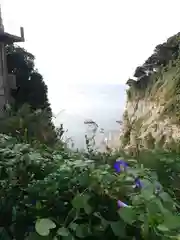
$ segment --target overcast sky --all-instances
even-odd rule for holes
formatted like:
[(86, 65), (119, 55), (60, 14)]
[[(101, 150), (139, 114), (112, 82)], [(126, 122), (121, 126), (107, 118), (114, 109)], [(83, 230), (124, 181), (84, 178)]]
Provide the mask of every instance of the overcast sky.
[[(49, 98), (55, 112), (64, 107), (61, 103), (66, 95), (64, 89), (68, 89), (68, 84), (75, 83), (98, 84), (102, 83), (111, 84), (124, 84), (128, 78), (132, 75), (136, 67), (144, 61), (152, 52), (156, 45), (166, 40), (166, 38), (176, 33), (180, 30), (180, 13), (179, 15), (180, 4), (180, 0), (174, 0), (170, 1), (166, 0), (50, 0), (1, 0), (4, 23), (7, 30), (17, 34), (19, 33), (19, 26), (24, 26), (26, 41), (22, 46), (34, 54), (36, 58), (36, 66), (43, 75), (49, 89)], [(69, 88), (68, 96), (66, 100), (67, 105), (71, 105), (72, 99), (67, 102), (73, 94)], [(60, 90), (64, 94), (61, 98)], [(83, 102), (81, 98), (81, 106)]]

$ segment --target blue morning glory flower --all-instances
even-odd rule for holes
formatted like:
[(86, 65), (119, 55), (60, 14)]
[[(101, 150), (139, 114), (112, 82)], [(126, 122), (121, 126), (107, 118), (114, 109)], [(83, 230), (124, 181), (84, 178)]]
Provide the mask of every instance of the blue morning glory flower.
[(114, 167), (117, 173), (119, 173), (124, 170), (128, 167), (128, 165), (124, 160), (118, 159), (117, 159), (114, 165)]
[(140, 188), (142, 188), (142, 184), (139, 178), (137, 177), (135, 180), (135, 187)]
[(119, 200), (117, 202), (119, 208), (126, 207), (128, 207), (128, 205)]

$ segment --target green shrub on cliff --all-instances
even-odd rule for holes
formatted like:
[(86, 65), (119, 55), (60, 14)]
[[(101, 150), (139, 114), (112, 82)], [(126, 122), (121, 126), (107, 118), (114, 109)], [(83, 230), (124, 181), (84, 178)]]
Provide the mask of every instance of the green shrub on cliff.
[[(130, 100), (153, 96), (154, 99), (156, 92), (161, 88), (166, 87), (172, 87), (173, 91), (176, 89), (180, 89), (178, 84), (178, 87), (176, 83), (177, 81), (173, 79), (175, 75), (179, 80), (179, 74), (177, 73), (180, 64), (179, 60), (180, 56), (180, 33), (179, 33), (168, 39), (165, 43), (157, 45), (155, 48), (154, 53), (146, 60), (142, 66), (138, 66), (136, 69), (133, 77), (137, 80), (133, 80), (129, 79), (127, 83), (130, 87), (128, 91), (128, 99)], [(167, 89), (167, 94), (171, 94), (170, 93)], [(168, 76), (166, 75), (170, 75), (170, 79)], [(152, 96), (152, 92), (154, 93)]]

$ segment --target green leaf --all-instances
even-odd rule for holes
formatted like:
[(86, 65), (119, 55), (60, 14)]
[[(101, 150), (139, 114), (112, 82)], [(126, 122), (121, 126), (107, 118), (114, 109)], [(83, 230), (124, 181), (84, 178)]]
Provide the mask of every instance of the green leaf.
[(171, 197), (168, 193), (164, 192), (163, 192), (159, 194), (159, 197), (165, 202), (171, 202), (172, 204), (173, 201)]
[(102, 218), (101, 219), (101, 223), (104, 229), (106, 229), (108, 227), (109, 223), (106, 219)]
[(143, 186), (143, 188), (149, 188), (150, 187), (154, 189), (153, 185), (150, 180), (146, 179), (142, 179), (141, 182)]
[(180, 229), (180, 216), (174, 216), (170, 214), (166, 214), (164, 217), (164, 220), (163, 225), (165, 226), (170, 230)]
[(30, 235), (24, 240), (50, 240), (50, 237), (48, 236), (41, 236), (38, 234), (34, 232), (32, 233), (28, 234)]
[(125, 222), (129, 224), (132, 224), (136, 219), (136, 214), (133, 208), (131, 207), (123, 207), (125, 208), (120, 208), (122, 209), (118, 210), (118, 212), (120, 216), (124, 221)]
[(128, 175), (125, 179), (126, 182), (134, 182), (134, 178), (129, 176)]
[(140, 171), (140, 169), (137, 169), (129, 168), (127, 171), (128, 174), (134, 176), (135, 177), (139, 175)]
[(162, 224), (161, 224), (157, 226), (157, 228), (159, 231), (166, 232), (170, 230), (165, 226)]
[(125, 225), (122, 221), (119, 221), (115, 222), (111, 222), (111, 224), (110, 224), (112, 229), (115, 236), (123, 238), (126, 236)]
[(74, 223), (70, 223), (69, 228), (73, 230), (74, 231), (76, 231), (76, 229), (78, 225), (79, 224)]
[(7, 232), (3, 227), (0, 227), (0, 239), (3, 240), (11, 240), (12, 239)]
[(144, 200), (141, 195), (137, 194), (139, 195), (136, 195), (132, 196), (132, 205), (138, 205), (143, 203), (144, 201)]
[(178, 234), (175, 238), (174, 236), (174, 240), (180, 240), (180, 234)]
[(57, 234), (60, 236), (68, 236), (69, 234), (69, 230), (67, 229), (68, 228), (62, 227), (58, 229)]
[(142, 195), (144, 199), (149, 201), (151, 199), (155, 196), (154, 193), (154, 186), (149, 180), (145, 179), (141, 181), (143, 187), (141, 191), (141, 195)]
[(80, 238), (83, 238), (89, 236), (90, 232), (89, 225), (85, 224), (79, 224), (76, 229), (76, 236)]
[(55, 228), (56, 226), (56, 225), (52, 220), (47, 218), (48, 219), (40, 219), (36, 221), (35, 228), (38, 234), (42, 236), (48, 236), (50, 232), (50, 230)]
[(101, 222), (100, 224), (94, 225), (93, 226), (93, 230), (95, 230), (95, 232), (104, 232), (108, 225), (108, 220), (105, 225), (105, 222)]
[(146, 206), (147, 206), (148, 210), (151, 215), (155, 215), (162, 212), (162, 207), (164, 206), (162, 206), (160, 201), (158, 200), (160, 199), (153, 199), (152, 201), (148, 202)]
[[(88, 165), (87, 161), (80, 160), (76, 160), (72, 162), (73, 166), (79, 168), (84, 167), (88, 167)], [(92, 160), (92, 162), (93, 162), (93, 161)]]
[(144, 237), (144, 239), (147, 239), (149, 234), (149, 224), (148, 220), (144, 215), (144, 222), (142, 226), (142, 233)]
[(88, 203), (88, 202), (90, 198), (91, 197), (87, 194), (80, 194), (76, 196), (75, 197), (72, 201), (72, 204), (74, 208), (78, 210), (83, 209), (85, 209), (83, 210), (87, 213), (85, 214), (90, 214), (92, 212), (92, 208)]
[(158, 180), (158, 176), (156, 172), (151, 172), (151, 177), (152, 179), (157, 181)]
[(89, 195), (85, 194), (80, 194), (76, 195), (72, 201), (72, 203), (73, 207), (79, 210), (83, 208), (84, 208), (84, 203), (86, 203), (89, 199), (90, 198)]
[(62, 240), (75, 240), (75, 239), (71, 234), (67, 236), (62, 236), (62, 238), (61, 236)]
[(89, 185), (89, 174), (87, 171), (77, 176), (76, 179), (80, 184), (82, 187), (87, 187), (85, 186)]
[(137, 160), (135, 159), (128, 159), (128, 163), (137, 163)]
[(92, 211), (92, 207), (88, 204), (86, 204), (88, 203), (84, 204), (84, 211), (87, 212), (85, 213), (89, 215)]
[(37, 201), (36, 204), (36, 209), (39, 210), (42, 208), (42, 205), (40, 201)]

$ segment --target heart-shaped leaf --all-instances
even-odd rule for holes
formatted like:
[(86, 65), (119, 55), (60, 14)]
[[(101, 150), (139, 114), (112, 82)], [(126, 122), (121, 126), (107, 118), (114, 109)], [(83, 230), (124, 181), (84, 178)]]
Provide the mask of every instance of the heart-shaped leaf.
[(129, 224), (132, 224), (136, 219), (136, 213), (133, 208), (129, 207), (125, 207), (125, 208), (120, 209), (118, 212), (120, 216), (124, 221), (125, 222)]
[(63, 227), (62, 227), (58, 229), (57, 234), (61, 236), (68, 236), (69, 234), (69, 232), (67, 228)]
[(56, 224), (50, 219), (40, 219), (36, 221), (35, 228), (38, 234), (42, 236), (48, 236), (50, 232), (50, 230), (55, 228), (56, 226)]
[(89, 204), (88, 202), (90, 198), (91, 197), (87, 194), (78, 194), (80, 195), (76, 195), (72, 201), (72, 203), (73, 207), (77, 209), (77, 210), (84, 209), (84, 211), (87, 213), (85, 214), (90, 214), (92, 212), (92, 208)]

